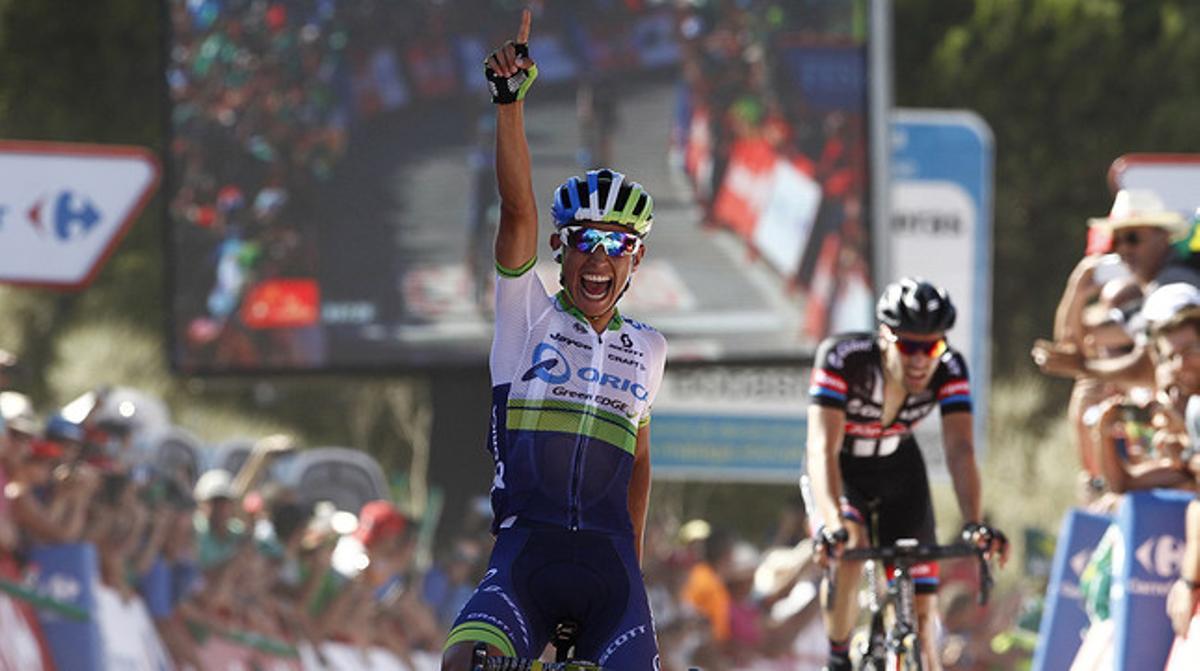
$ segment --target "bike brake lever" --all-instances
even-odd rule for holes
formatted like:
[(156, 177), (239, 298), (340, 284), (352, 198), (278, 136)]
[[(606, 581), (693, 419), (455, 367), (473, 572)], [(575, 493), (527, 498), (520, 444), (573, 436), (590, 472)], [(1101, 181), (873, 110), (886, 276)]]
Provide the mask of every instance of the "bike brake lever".
[(980, 589), (977, 601), (980, 606), (986, 605), (989, 599), (990, 593), (993, 583), (990, 568), (987, 561), (981, 552), (978, 556), (980, 568)]
[(824, 576), (826, 584), (826, 595), (825, 610), (832, 613), (836, 591), (836, 574), (832, 564), (827, 564), (824, 569)]

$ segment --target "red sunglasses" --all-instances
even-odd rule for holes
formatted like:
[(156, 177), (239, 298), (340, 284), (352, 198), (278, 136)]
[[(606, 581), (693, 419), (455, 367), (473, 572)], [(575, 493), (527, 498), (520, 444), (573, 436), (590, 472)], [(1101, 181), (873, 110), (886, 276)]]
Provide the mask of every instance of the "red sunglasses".
[(921, 353), (930, 358), (936, 358), (946, 351), (947, 345), (945, 338), (939, 338), (931, 341), (907, 339), (889, 333), (884, 336), (898, 349), (902, 355), (911, 356)]

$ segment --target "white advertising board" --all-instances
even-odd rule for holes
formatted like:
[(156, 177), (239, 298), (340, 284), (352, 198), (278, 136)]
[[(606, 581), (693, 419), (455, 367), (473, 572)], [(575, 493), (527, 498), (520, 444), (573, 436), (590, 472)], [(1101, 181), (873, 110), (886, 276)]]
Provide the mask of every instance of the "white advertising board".
[[(963, 354), (968, 362), (974, 408), (976, 453), (979, 458), (986, 453), (988, 393), (990, 385), (991, 255), (993, 165), (994, 150), (991, 130), (979, 116), (969, 111), (901, 109), (893, 113), (892, 198), (891, 244), (893, 277), (920, 276), (948, 290), (958, 312), (956, 325), (948, 334), (949, 343)], [(933, 416), (914, 431), (934, 474), (944, 474), (939, 421)]]
[(77, 289), (90, 283), (148, 200), (159, 180), (158, 162), (148, 150), (132, 147), (0, 141), (0, 282)]

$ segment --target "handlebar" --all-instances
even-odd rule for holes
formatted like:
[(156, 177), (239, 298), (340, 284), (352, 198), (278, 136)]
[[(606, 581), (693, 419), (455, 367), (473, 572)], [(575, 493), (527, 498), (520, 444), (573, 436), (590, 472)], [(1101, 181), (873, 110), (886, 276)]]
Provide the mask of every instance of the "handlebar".
[[(840, 560), (862, 561), (875, 560), (908, 566), (922, 562), (937, 561), (950, 558), (975, 556), (978, 561), (980, 572), (979, 592), (977, 601), (978, 605), (985, 605), (989, 599), (993, 581), (989, 565), (984, 556), (984, 551), (977, 546), (961, 543), (946, 545), (921, 545), (911, 539), (900, 539), (894, 545), (865, 548), (854, 548), (843, 550)], [(826, 567), (826, 576), (828, 580), (828, 604), (832, 604), (835, 591), (835, 577), (832, 572), (832, 564)]]

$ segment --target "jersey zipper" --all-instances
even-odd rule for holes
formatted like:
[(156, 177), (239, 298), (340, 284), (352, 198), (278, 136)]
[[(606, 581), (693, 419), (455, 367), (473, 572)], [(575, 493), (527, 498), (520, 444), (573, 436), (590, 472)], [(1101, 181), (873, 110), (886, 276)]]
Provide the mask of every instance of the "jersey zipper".
[(876, 457), (880, 456), (881, 445), (886, 429), (898, 420), (909, 400), (910, 395), (905, 389), (905, 394), (903, 399), (890, 423), (886, 426), (883, 424), (884, 414), (887, 398), (886, 375), (882, 368), (878, 372), (877, 383), (879, 387), (880, 408), (879, 419), (880, 430), (879, 434), (875, 440), (875, 444), (872, 456)]
[[(579, 433), (576, 438), (572, 460), (572, 476), (569, 491), (569, 528), (574, 531), (579, 529), (581, 510), (581, 491), (583, 471), (586, 460), (586, 434), (590, 424), (593, 420), (592, 416), (584, 414)], [(599, 382), (604, 375), (601, 369), (603, 358), (603, 347), (602, 334), (598, 333), (596, 342), (591, 361), (591, 367), (600, 373), (588, 386), (588, 391), (592, 399), (596, 399), (599, 392)]]

